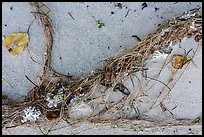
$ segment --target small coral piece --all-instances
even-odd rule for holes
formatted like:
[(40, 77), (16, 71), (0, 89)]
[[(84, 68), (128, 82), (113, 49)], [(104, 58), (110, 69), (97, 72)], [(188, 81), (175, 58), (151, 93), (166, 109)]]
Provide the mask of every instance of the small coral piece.
[(38, 110), (34, 107), (27, 107), (29, 108), (25, 108), (23, 111), (24, 115), (21, 117), (24, 118), (20, 121), (23, 123), (30, 121), (30, 122), (34, 122), (38, 119), (39, 119), (40, 114), (41, 116), (41, 111)]
[(64, 97), (63, 93), (63, 89), (61, 89), (63, 88), (59, 89), (58, 93), (55, 95), (52, 93), (48, 93), (47, 95), (47, 99), (46, 99), (48, 102), (48, 107), (50, 108), (54, 108), (52, 107), (57, 108), (58, 107), (58, 103), (59, 104), (63, 101)]
[(165, 58), (169, 55), (168, 54), (159, 52), (160, 51), (155, 51), (154, 55), (153, 56), (153, 60), (158, 60), (156, 59), (162, 58), (167, 59)]
[(183, 15), (178, 18), (181, 20), (186, 20), (190, 18), (195, 16), (196, 14), (191, 11), (186, 11), (186, 13), (185, 11)]

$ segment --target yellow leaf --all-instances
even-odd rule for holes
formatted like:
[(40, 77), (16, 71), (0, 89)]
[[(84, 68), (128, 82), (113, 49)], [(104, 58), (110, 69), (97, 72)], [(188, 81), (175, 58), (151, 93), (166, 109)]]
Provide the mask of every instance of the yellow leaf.
[(6, 36), (4, 41), (5, 43), (5, 45), (11, 55), (16, 56), (22, 53), (23, 51), (27, 46), (29, 41), (29, 37), (27, 33), (14, 33), (16, 34), (12, 34), (8, 36)]

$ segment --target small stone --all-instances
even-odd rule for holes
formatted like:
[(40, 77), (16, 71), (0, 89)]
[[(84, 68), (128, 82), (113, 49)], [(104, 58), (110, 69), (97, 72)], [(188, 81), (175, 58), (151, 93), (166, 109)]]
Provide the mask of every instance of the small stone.
[(155, 7), (155, 12), (158, 10), (160, 9), (157, 7)]

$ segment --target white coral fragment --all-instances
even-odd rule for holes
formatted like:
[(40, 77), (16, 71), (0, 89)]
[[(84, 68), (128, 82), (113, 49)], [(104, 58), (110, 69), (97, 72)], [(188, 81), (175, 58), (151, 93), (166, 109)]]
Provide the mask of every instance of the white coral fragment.
[(38, 110), (34, 107), (29, 107), (27, 108), (26, 108), (23, 110), (23, 114), (21, 122), (24, 123), (30, 121), (31, 122), (35, 122), (38, 118), (39, 120), (39, 116), (42, 114), (41, 111)]
[(48, 101), (48, 104), (47, 104), (49, 108), (54, 108), (52, 107), (57, 108), (58, 107), (58, 103), (59, 105), (63, 100), (64, 99), (63, 88), (62, 88), (60, 89), (59, 89), (58, 93), (55, 95), (51, 93), (48, 93), (47, 96), (46, 100)]
[(160, 51), (155, 51), (154, 55), (153, 56), (153, 60), (156, 60), (161, 58), (166, 59), (168, 55), (169, 54), (158, 52)]
[(190, 18), (195, 16), (197, 14), (190, 12), (192, 11), (186, 11), (186, 13), (185, 11), (183, 15), (179, 17), (179, 19), (184, 20), (186, 20)]

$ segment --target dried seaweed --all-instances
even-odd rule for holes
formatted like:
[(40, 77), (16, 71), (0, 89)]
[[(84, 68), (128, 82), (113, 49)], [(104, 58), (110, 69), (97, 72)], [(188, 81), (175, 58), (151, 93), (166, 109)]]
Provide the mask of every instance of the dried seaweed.
[[(103, 98), (104, 102), (102, 109), (91, 114), (86, 120), (93, 122), (98, 122), (103, 123), (104, 121), (100, 119), (100, 115), (107, 114), (114, 109), (115, 114), (119, 114), (119, 116), (114, 117), (119, 120), (128, 118), (127, 114), (122, 113), (124, 109), (133, 109), (139, 114), (134, 118), (140, 119), (140, 115), (139, 110), (134, 107), (131, 104), (135, 98), (138, 98), (142, 95), (132, 95), (130, 91), (120, 82), (128, 76), (134, 76), (134, 73), (139, 72), (143, 72), (148, 69), (145, 67), (148, 60), (152, 57), (155, 52), (163, 49), (167, 45), (178, 43), (182, 38), (196, 35), (202, 28), (202, 18), (201, 11), (195, 9), (195, 16), (188, 18), (190, 19), (182, 20), (179, 17), (173, 18), (154, 33), (145, 38), (122, 55), (117, 55), (111, 59), (107, 60), (103, 68), (97, 70), (93, 75), (89, 75), (82, 77), (74, 77), (62, 75), (54, 71), (51, 67), (51, 57), (53, 42), (53, 37), (54, 29), (53, 31), (52, 21), (49, 17), (50, 10), (43, 2), (31, 2), (30, 5), (35, 8), (36, 12), (32, 12), (38, 16), (43, 26), (46, 40), (46, 55), (43, 75), (39, 79), (39, 84), (34, 87), (29, 93), (23, 102), (16, 102), (7, 98), (8, 97), (2, 95), (3, 99), (2, 114), (2, 123), (8, 123), (13, 126), (13, 124), (16, 126), (23, 124), (20, 122), (22, 110), (29, 106), (34, 106), (40, 109), (44, 115), (44, 120), (52, 121), (58, 119), (63, 119), (69, 123), (69, 113), (78, 106), (70, 107), (73, 98), (77, 96), (83, 96), (79, 99), (78, 104), (86, 100), (89, 104), (93, 104), (98, 99)], [(48, 108), (46, 99), (48, 93), (56, 94), (61, 89), (63, 89), (64, 96), (63, 97), (63, 101), (55, 108)], [(111, 105), (106, 102), (113, 92), (107, 92), (110, 87), (117, 93), (118, 89), (124, 96), (120, 100)], [(105, 88), (99, 96), (94, 98), (92, 96), (94, 93), (97, 86), (103, 86)], [(157, 79), (161, 72), (164, 66), (163, 66), (157, 76), (149, 79), (157, 81)], [(193, 19), (195, 21), (194, 30), (189, 27)], [(168, 83), (164, 83), (160, 82), (171, 90), (173, 87), (168, 87)], [(83, 120), (83, 119), (77, 120), (78, 123)], [(156, 99), (152, 106), (156, 103), (157, 99)], [(134, 83), (132, 79), (131, 79), (132, 83)], [(96, 105), (95, 108), (99, 108)]]

